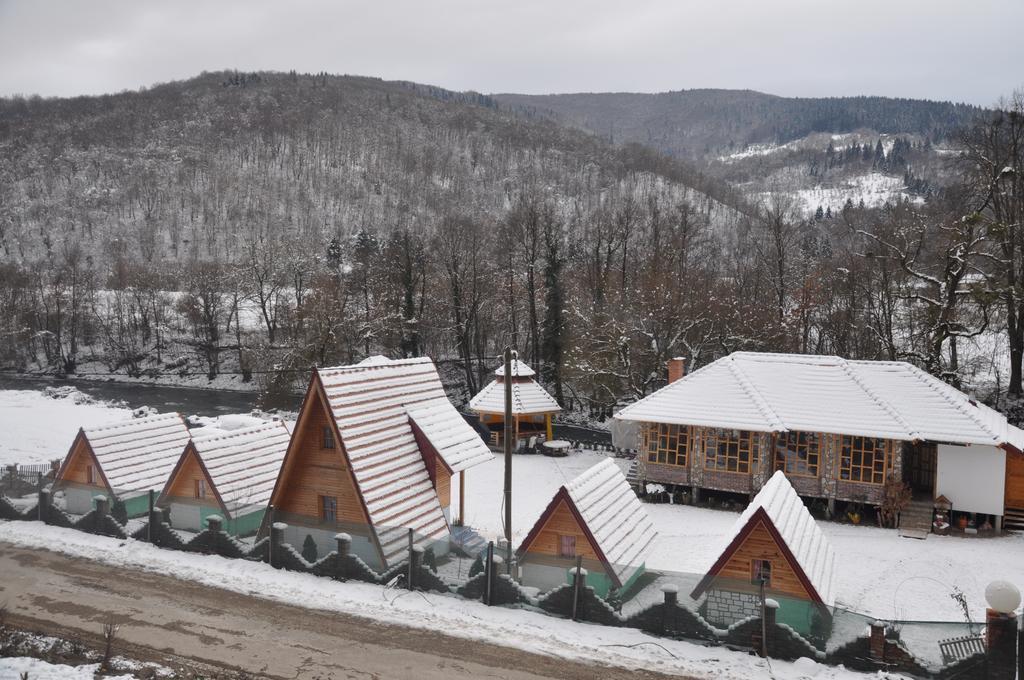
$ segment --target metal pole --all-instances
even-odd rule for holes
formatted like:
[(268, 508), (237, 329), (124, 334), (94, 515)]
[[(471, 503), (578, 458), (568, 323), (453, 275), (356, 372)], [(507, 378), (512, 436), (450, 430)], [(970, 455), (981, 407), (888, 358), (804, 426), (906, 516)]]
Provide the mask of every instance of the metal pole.
[(414, 565), (413, 555), (414, 547), (414, 530), (410, 527), (408, 530), (408, 589), (413, 591)]
[(504, 477), (505, 539), (511, 546), (512, 538), (512, 429), (513, 425), (512, 410), (512, 373), (511, 369), (513, 354), (512, 348), (506, 346), (504, 353), (504, 458), (505, 462)]
[(149, 510), (147, 526), (147, 542), (152, 543), (152, 529), (154, 502), (154, 491), (151, 489), (148, 496), (148, 508)]
[(494, 545), (493, 541), (489, 541), (486, 554), (485, 575), (485, 605), (491, 605), (491, 592), (494, 566), (493, 563), (493, 555)]

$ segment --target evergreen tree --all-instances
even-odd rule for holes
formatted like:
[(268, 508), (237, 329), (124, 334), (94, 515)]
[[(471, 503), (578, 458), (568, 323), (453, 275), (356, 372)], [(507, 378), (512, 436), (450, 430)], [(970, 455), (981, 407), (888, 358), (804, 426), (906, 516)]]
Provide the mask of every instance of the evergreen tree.
[(309, 563), (315, 563), (318, 558), (318, 550), (317, 545), (311, 534), (308, 533), (304, 541), (301, 553), (303, 558)]

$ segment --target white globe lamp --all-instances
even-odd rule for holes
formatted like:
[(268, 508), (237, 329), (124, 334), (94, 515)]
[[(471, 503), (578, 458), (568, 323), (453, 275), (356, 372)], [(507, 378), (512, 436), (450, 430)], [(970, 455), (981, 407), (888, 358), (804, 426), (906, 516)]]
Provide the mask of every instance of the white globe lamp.
[(1021, 594), (1018, 588), (1010, 582), (1002, 580), (997, 580), (990, 583), (985, 590), (985, 597), (988, 604), (991, 609), (1001, 614), (1013, 614), (1021, 604)]

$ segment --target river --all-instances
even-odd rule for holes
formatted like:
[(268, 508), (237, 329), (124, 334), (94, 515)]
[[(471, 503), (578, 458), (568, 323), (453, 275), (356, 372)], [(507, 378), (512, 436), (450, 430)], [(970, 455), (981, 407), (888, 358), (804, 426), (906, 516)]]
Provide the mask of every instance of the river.
[[(186, 415), (194, 414), (212, 416), (231, 413), (248, 412), (259, 407), (259, 395), (255, 392), (206, 389), (170, 385), (94, 380), (27, 377), (10, 374), (0, 374), (0, 390), (41, 390), (47, 387), (70, 385), (82, 392), (99, 400), (123, 401), (130, 407), (152, 406), (162, 412), (176, 411)], [(611, 438), (609, 432), (572, 425), (556, 423), (552, 429), (556, 438), (575, 440), (592, 444), (611, 445)], [(297, 411), (301, 405), (302, 395), (296, 394), (293, 399), (277, 406), (285, 410)]]

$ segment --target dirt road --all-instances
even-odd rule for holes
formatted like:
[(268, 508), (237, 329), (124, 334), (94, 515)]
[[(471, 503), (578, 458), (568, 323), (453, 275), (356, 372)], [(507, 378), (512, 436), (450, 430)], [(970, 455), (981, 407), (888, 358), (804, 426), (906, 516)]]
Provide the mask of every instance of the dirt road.
[(588, 665), (397, 626), (391, 626), (351, 616), (284, 605), (155, 574), (122, 570), (115, 574), (105, 565), (41, 550), (26, 549), (0, 542), (0, 603), (6, 602), (12, 622), (46, 632), (95, 636), (110, 615), (122, 623), (123, 654), (154, 661), (184, 657), (220, 667), (275, 678), (315, 678), (319, 680), (350, 678), (446, 680), (465, 678), (504, 678), (515, 680), (550, 678), (590, 680), (597, 678), (633, 678), (653, 680), (670, 676)]

